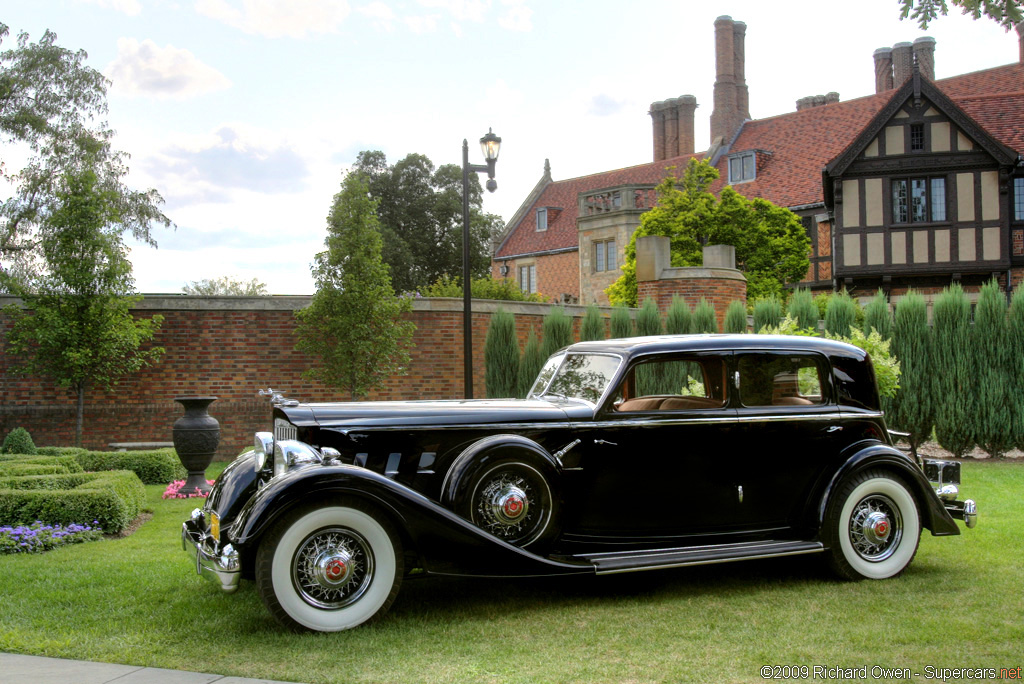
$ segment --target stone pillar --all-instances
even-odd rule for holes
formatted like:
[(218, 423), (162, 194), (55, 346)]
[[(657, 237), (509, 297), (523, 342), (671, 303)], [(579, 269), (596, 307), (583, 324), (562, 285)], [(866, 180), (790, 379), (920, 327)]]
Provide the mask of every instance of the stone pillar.
[(893, 52), (892, 48), (878, 48), (873, 54), (875, 69), (875, 83), (876, 93), (880, 93), (889, 90), (893, 88)]
[(736, 128), (737, 108), (737, 94), (734, 67), (734, 40), (733, 19), (728, 16), (719, 16), (715, 22), (715, 30), (716, 80), (714, 86), (714, 107), (711, 117), (711, 137), (712, 143), (719, 138), (730, 140)]
[(663, 236), (643, 236), (636, 239), (636, 272), (638, 281), (655, 281), (660, 279), (663, 270), (671, 266), (671, 243), (670, 238)]
[(742, 22), (735, 22), (733, 26), (733, 67), (736, 90), (737, 117), (740, 123), (751, 118), (749, 110), (749, 92), (745, 80), (745, 38), (746, 24)]
[(694, 154), (695, 149), (694, 120), (695, 110), (698, 106), (696, 98), (692, 95), (686, 94), (677, 99), (678, 107), (677, 111), (678, 131), (679, 140), (678, 145), (678, 155)]
[(665, 151), (665, 115), (663, 102), (656, 102), (651, 104), (649, 113), (652, 118), (653, 148), (653, 162), (661, 161), (666, 158)]
[(916, 59), (920, 73), (931, 81), (935, 81), (935, 70), (934, 55), (936, 42), (934, 38), (926, 36), (917, 38), (913, 41), (912, 48), (913, 54)]
[(905, 81), (911, 77), (913, 69), (913, 45), (909, 42), (902, 42), (896, 44), (893, 48), (892, 56), (893, 58), (893, 81), (895, 87), (902, 86)]

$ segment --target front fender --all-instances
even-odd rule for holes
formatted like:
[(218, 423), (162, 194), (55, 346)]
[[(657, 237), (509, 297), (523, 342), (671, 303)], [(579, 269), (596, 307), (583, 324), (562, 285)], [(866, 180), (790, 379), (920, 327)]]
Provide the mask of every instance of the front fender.
[(494, 577), (569, 574), (593, 574), (593, 565), (560, 562), (539, 556), (509, 544), (487, 533), (410, 488), (373, 471), (351, 465), (313, 466), (296, 469), (272, 480), (247, 502), (229, 531), (229, 538), (236, 547), (254, 552), (264, 534), (283, 516), (298, 506), (317, 500), (329, 503), (334, 500), (356, 498), (370, 503), (390, 518), (418, 557), (423, 568), (432, 574), (490, 576)]
[(931, 531), (933, 536), (947, 536), (960, 534), (960, 530), (939, 499), (920, 468), (908, 455), (888, 445), (879, 442), (854, 447), (855, 451), (832, 477), (818, 506), (817, 515), (818, 529), (822, 529), (828, 508), (839, 485), (845, 478), (868, 468), (876, 468), (893, 471), (901, 475), (911, 488), (919, 505), (923, 526)]

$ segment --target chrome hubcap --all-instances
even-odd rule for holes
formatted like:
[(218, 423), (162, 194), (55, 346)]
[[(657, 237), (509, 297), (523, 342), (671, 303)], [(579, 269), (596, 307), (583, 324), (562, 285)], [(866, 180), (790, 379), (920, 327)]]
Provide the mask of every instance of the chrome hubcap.
[(314, 533), (301, 544), (295, 554), (293, 564), (293, 584), (304, 601), (318, 608), (331, 609), (341, 608), (358, 600), (370, 585), (373, 574), (373, 558), (369, 545), (364, 538), (353, 530), (342, 528), (328, 528)]
[(537, 498), (533, 485), (529, 479), (514, 471), (504, 471), (481, 483), (475, 496), (474, 515), (474, 522), (490, 533), (506, 541), (513, 543), (521, 543), (529, 540), (543, 521), (543, 504)]
[(529, 504), (525, 491), (515, 485), (508, 485), (492, 494), (491, 504), (491, 513), (495, 519), (506, 525), (514, 525), (519, 520), (527, 515)]
[(879, 563), (892, 555), (898, 546), (902, 536), (902, 520), (899, 509), (888, 497), (876, 493), (861, 500), (854, 508), (850, 521), (850, 539), (854, 549), (863, 559)]

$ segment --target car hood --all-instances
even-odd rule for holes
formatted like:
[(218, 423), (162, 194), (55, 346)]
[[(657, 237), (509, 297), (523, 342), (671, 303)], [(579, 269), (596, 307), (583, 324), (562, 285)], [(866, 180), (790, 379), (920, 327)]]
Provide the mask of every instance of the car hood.
[(565, 422), (569, 420), (569, 413), (578, 414), (582, 405), (562, 405), (540, 400), (487, 399), (475, 400), (402, 401), (303, 404), (293, 407), (282, 407), (278, 409), (294, 425), (344, 428), (389, 427), (424, 427), (454, 425), (488, 425), (510, 423), (532, 423)]

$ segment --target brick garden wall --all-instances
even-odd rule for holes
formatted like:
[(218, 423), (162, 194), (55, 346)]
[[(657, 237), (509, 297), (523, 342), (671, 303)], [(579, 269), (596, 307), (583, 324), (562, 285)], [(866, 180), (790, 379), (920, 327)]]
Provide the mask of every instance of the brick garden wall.
[[(148, 296), (136, 305), (136, 316), (163, 315), (164, 321), (154, 343), (167, 350), (160, 364), (124, 378), (113, 392), (89, 391), (86, 396), (83, 447), (106, 450), (108, 443), (127, 441), (170, 441), (172, 423), (184, 413), (172, 397), (193, 394), (218, 396), (209, 412), (221, 422), (222, 438), (217, 458), (230, 458), (251, 441), (253, 432), (269, 427), (270, 409), (268, 400), (257, 396), (257, 391), (268, 386), (285, 390), (287, 396), (307, 401), (348, 400), (339, 391), (300, 377), (312, 362), (294, 349), (294, 311), (308, 304), (310, 297), (222, 297)], [(451, 299), (418, 299), (409, 318), (418, 326), (408, 375), (393, 378), (368, 398), (375, 400), (461, 398), (464, 391), (462, 349), (462, 301)], [(73, 395), (48, 380), (15, 374), (14, 361), (2, 349), (9, 323), (0, 312), (0, 438), (16, 426), (26, 427), (40, 446), (73, 444), (75, 403)], [(515, 313), (521, 348), (531, 328), (540, 336), (541, 322), (551, 305), (477, 300), (473, 305), (474, 365), (474, 395), (485, 396), (483, 346), (491, 314), (500, 306)], [(583, 307), (567, 306), (564, 310), (574, 318), (577, 338)], [(0, 308), (17, 300), (0, 297)]]

